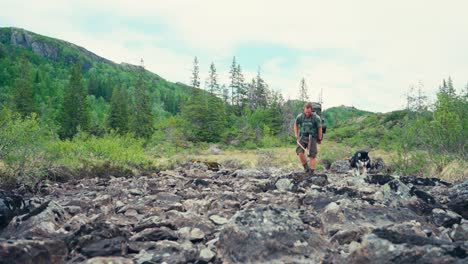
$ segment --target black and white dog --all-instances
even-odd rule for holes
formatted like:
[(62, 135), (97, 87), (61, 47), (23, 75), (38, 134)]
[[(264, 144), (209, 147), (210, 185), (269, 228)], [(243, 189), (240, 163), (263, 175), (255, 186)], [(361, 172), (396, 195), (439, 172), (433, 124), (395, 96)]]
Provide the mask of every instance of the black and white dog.
[(369, 156), (369, 152), (364, 150), (359, 150), (355, 152), (354, 156), (349, 159), (350, 164), (352, 168), (352, 174), (356, 176), (360, 176), (362, 170), (362, 175), (365, 176), (367, 175), (367, 170), (371, 168), (371, 160)]

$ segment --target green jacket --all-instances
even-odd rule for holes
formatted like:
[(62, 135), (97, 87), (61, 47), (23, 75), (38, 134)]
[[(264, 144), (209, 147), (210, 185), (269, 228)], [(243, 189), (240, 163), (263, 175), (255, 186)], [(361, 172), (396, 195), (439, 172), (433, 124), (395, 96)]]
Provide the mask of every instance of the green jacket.
[(305, 136), (312, 135), (313, 139), (318, 137), (318, 128), (322, 126), (322, 123), (320, 118), (317, 114), (313, 113), (308, 117), (306, 117), (304, 113), (300, 113), (296, 118), (296, 123), (299, 127), (299, 136)]

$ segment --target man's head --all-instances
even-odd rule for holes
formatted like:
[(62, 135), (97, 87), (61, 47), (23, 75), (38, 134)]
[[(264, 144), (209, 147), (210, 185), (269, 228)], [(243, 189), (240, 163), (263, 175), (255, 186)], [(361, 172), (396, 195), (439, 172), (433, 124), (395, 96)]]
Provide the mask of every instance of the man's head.
[(312, 114), (313, 106), (312, 108), (312, 103), (309, 102), (305, 104), (304, 107), (304, 113), (306, 116), (310, 116)]

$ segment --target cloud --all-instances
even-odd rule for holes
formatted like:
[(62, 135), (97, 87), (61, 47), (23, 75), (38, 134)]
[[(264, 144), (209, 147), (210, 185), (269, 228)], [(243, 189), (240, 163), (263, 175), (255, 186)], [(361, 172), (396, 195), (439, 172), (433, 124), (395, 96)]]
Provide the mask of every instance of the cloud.
[(137, 2), (128, 0), (18, 1), (0, 0), (2, 15), (0, 22), (70, 41), (117, 62), (123, 61), (138, 64), (142, 56), (149, 69), (172, 81), (188, 82), (194, 55), (199, 56), (202, 81), (206, 78), (210, 62), (215, 61), (222, 82), (227, 83), (229, 67), (233, 56), (237, 55), (248, 80), (254, 76), (259, 65), (265, 78), (272, 88), (282, 91), (285, 98), (296, 98), (301, 77), (306, 77), (313, 96), (323, 88), (326, 107), (343, 104), (352, 105), (374, 111), (388, 111), (400, 108), (403, 104), (403, 95), (408, 87), (421, 81), (427, 94), (433, 94), (442, 79), (451, 75), (457, 87), (462, 87), (468, 80), (468, 21), (465, 14), (468, 7), (468, 2), (460, 0), (443, 1), (393, 1), (387, 2), (367, 0), (352, 1), (274, 1), (258, 0), (254, 1), (192, 0), (141, 0)]

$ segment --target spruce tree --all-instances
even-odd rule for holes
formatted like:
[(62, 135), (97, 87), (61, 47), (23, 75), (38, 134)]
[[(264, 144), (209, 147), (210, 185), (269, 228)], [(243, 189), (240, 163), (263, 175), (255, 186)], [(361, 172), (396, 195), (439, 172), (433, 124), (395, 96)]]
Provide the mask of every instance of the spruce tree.
[(241, 110), (243, 106), (245, 103), (246, 105), (247, 95), (248, 93), (243, 74), (242, 75), (242, 70), (240, 65), (238, 63), (236, 72), (237, 76), (237, 85), (236, 98), (237, 96), (236, 102), (236, 106), (238, 106)]
[(247, 100), (249, 107), (253, 110), (254, 110), (258, 107), (257, 102), (258, 101), (256, 95), (257, 97), (256, 91), (256, 87), (257, 87), (256, 83), (256, 79), (252, 78), (251, 83), (250, 82), (247, 86)]
[(235, 106), (235, 99), (239, 97), (238, 96), (237, 93), (239, 89), (238, 88), (239, 83), (238, 72), (238, 68), (236, 63), (236, 59), (234, 56), (233, 59), (230, 71), (230, 76), (231, 82), (229, 86), (231, 89), (231, 105)]
[(128, 106), (127, 98), (125, 89), (117, 87), (115, 87), (112, 95), (110, 107), (109, 112), (108, 126), (113, 129), (117, 131), (121, 134), (125, 134), (128, 130), (129, 117)]
[(260, 107), (266, 108), (268, 104), (268, 100), (269, 94), (268, 86), (261, 76), (261, 73), (259, 68), (256, 79), (255, 95), (257, 108)]
[(304, 78), (302, 78), (300, 84), (299, 96), (299, 100), (306, 102), (310, 101), (309, 100), (308, 90), (306, 82)]
[[(148, 138), (152, 135), (153, 131), (153, 116), (151, 112), (151, 108), (150, 95), (149, 90), (144, 80), (144, 68), (142, 64), (139, 70), (139, 74), (134, 93), (135, 102), (134, 117), (133, 130), (137, 137)], [(143, 59), (142, 62), (143, 65)]]
[(218, 76), (217, 75), (216, 68), (213, 62), (212, 62), (210, 66), (207, 88), (210, 93), (216, 96), (221, 96), (220, 89), (217, 79)]
[(200, 88), (199, 68), (199, 65), (197, 57), (195, 57), (194, 60), (193, 65), (193, 69), (191, 79), (191, 85), (196, 88)]
[(15, 107), (16, 111), (22, 115), (23, 117), (28, 115), (35, 111), (35, 106), (33, 93), (33, 89), (29, 74), (29, 63), (26, 56), (22, 56), (19, 63), (19, 68), (18, 77), (15, 82), (15, 90), (13, 94), (13, 100)]
[(61, 124), (60, 136), (63, 138), (72, 138), (77, 133), (79, 128), (83, 131), (89, 130), (90, 118), (87, 101), (87, 93), (84, 87), (81, 74), (81, 67), (79, 62), (77, 62), (72, 69), (69, 86), (65, 92), (60, 120)]

